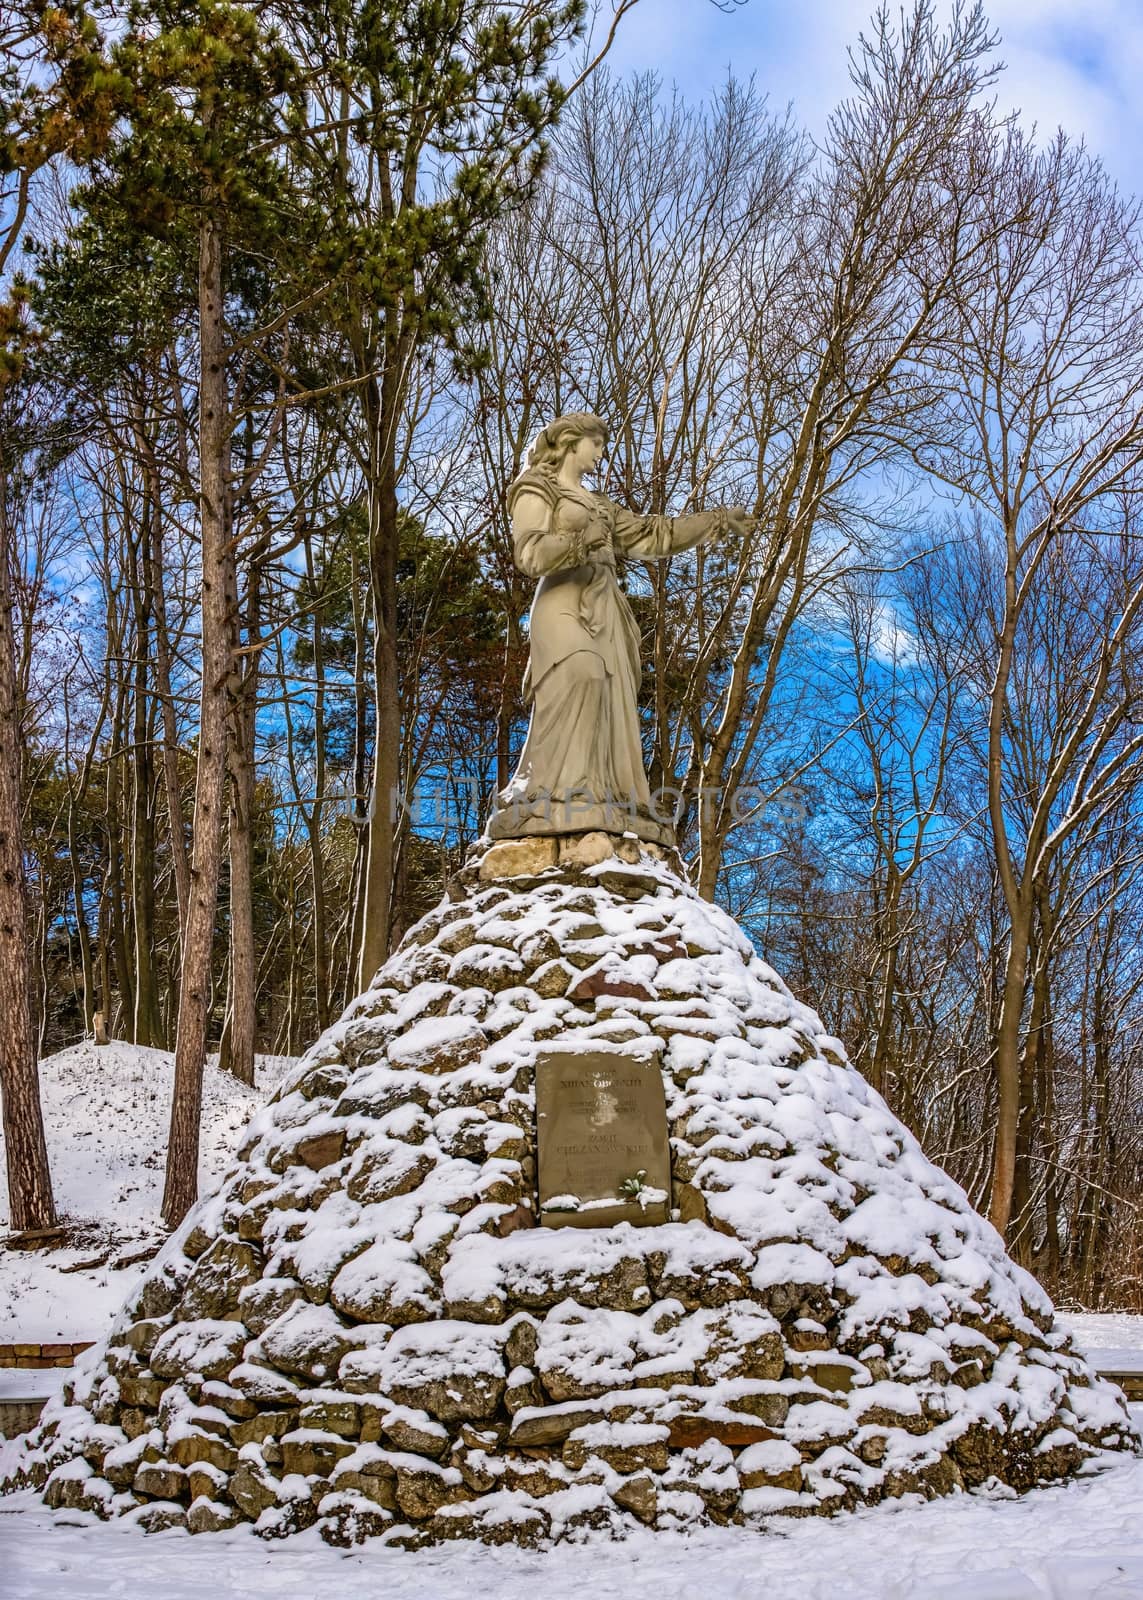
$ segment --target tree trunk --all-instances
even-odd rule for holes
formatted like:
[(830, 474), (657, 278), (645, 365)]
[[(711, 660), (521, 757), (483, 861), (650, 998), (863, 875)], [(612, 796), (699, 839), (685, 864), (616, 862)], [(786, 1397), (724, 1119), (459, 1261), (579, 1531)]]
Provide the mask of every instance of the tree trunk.
[(255, 976), (251, 857), (251, 813), (253, 797), (253, 772), (243, 756), (231, 770), (228, 834), (230, 873), (230, 907), (228, 997), (226, 1021), (220, 1052), (220, 1067), (246, 1084), (254, 1085), (255, 1025)]
[(352, 819), (356, 830), (356, 848), (351, 871), (349, 904), (344, 926), (347, 930), (347, 944), (344, 970), (348, 992), (346, 999), (358, 991), (357, 975), (359, 970), (364, 906), (364, 880), (368, 846), (367, 768), (368, 764), (368, 648), (365, 607), (362, 601), (363, 581), (355, 550), (351, 547), (351, 594), (354, 636), (354, 738), (353, 753), (354, 791)]
[(219, 225), (208, 208), (199, 235), (200, 378), (200, 506), (202, 569), (201, 629), (202, 641), (202, 676), (189, 903), (184, 931), (175, 1056), (175, 1079), (162, 1213), (169, 1227), (177, 1226), (196, 1199), (202, 1085), (211, 990), (211, 966), (222, 848), (227, 750), (227, 716), (236, 646), (236, 619), (230, 599), (235, 590), (234, 557), (229, 538), (228, 407), (222, 290), (222, 244)]
[[(151, 632), (151, 617), (146, 584), (128, 540), (127, 563), (134, 615), (133, 646), (133, 724), (131, 800), (131, 886), (135, 979), (134, 1012), (134, 1043), (150, 1047), (163, 1045), (155, 969), (155, 833), (153, 756), (151, 733), (149, 668)], [(144, 507), (141, 537), (143, 565), (148, 561), (154, 507), (148, 502)]]
[(395, 855), (394, 807), (400, 776), (400, 704), (397, 644), (397, 590), (398, 508), (395, 453), (392, 435), (396, 412), (394, 360), (390, 357), (385, 364), (379, 389), (370, 382), (366, 392), (371, 444), (371, 467), (368, 505), (370, 578), (374, 620), (373, 658), (375, 706), (374, 757), (366, 855), (361, 892), (360, 943), (357, 973), (359, 991), (366, 989), (388, 954)]
[(69, 793), (68, 814), (68, 839), (72, 878), (72, 897), (81, 962), (84, 1024), (85, 1034), (92, 1031), (96, 1005), (95, 977), (91, 938), (84, 901), (85, 878), (75, 833), (75, 796)]
[(1053, 913), (1045, 893), (1041, 893), (1029, 956), (1031, 1001), (1020, 1065), (1020, 1107), (1018, 1119), (1009, 1249), (1015, 1259), (1025, 1267), (1032, 1267), (1035, 1193), (1033, 1165), (1035, 1141), (1037, 1131), (1036, 1096), (1050, 1015), (1050, 967), (1054, 935)]
[(893, 859), (886, 858), (885, 906), (882, 915), (874, 918), (875, 932), (879, 934), (881, 979), (872, 1051), (868, 1076), (872, 1086), (881, 1096), (886, 1096), (892, 1052), (901, 937), (900, 924), (900, 902), (902, 891), (900, 876)]
[(989, 1219), (1002, 1237), (1006, 1236), (1010, 1219), (1015, 1180), (1017, 1144), (1021, 1104), (1020, 1029), (1024, 1006), (1029, 933), (1027, 917), (1022, 911), (1012, 919), (1000, 1020), (997, 1033), (995, 1066), (998, 1091), (997, 1122), (990, 1196)]
[(987, 777), (989, 820), (998, 875), (1010, 923), (1010, 930), (995, 1057), (998, 1098), (997, 1124), (988, 1217), (1002, 1237), (1007, 1236), (1014, 1190), (1021, 1089), (1019, 1051), (1031, 926), (1031, 898), (1025, 891), (1027, 858), (1023, 877), (1019, 876), (1010, 851), (1003, 792), (1005, 711), (1014, 659), (1018, 616), (1017, 589), (1018, 547), (1015, 520), (1009, 515), (1005, 525), (1004, 605), (998, 639), (998, 657), (989, 700)]
[[(99, 1010), (104, 1019), (104, 1028), (111, 1037), (116, 1037), (115, 1026), (116, 1021), (112, 1009), (112, 983), (110, 938), (103, 936), (98, 941), (99, 984)], [(105, 871), (97, 911), (97, 927), (105, 931), (110, 923), (109, 892)]]
[(322, 824), (326, 793), (325, 661), (324, 643), (325, 613), (323, 599), (317, 589), (312, 559), (312, 547), (307, 543), (306, 554), (308, 574), (315, 601), (313, 609), (314, 727), (314, 793), (312, 808), (303, 811), (309, 848), (312, 904), (313, 982), (318, 1031), (324, 1031), (330, 1024), (330, 996), (325, 867), (322, 851)]
[(0, 453), (0, 1092), (2, 1096), (11, 1225), (18, 1232), (54, 1227), (56, 1218), (41, 1107), (30, 1003), (26, 885), (22, 833), (21, 757), (22, 743), (15, 668), (12, 589), (9, 559), (5, 464)]
[(126, 745), (124, 691), (121, 683), (117, 690), (110, 751), (106, 771), (107, 871), (107, 924), (101, 924), (110, 943), (118, 1004), (113, 1012), (108, 997), (104, 1008), (115, 1020), (115, 1034), (135, 1044), (134, 1021), (134, 969), (128, 953), (125, 911), (123, 844), (124, 825), (121, 763)]
[(163, 733), (163, 776), (178, 913), (178, 924), (180, 940), (189, 901), (189, 867), (183, 823), (178, 759), (179, 755), (177, 725), (171, 682), (171, 651), (166, 617), (165, 568), (162, 546), (162, 524), (157, 516), (146, 575), (154, 624), (155, 654), (155, 687), (160, 703)]
[(1040, 1133), (1045, 1165), (1044, 1198), (1045, 1213), (1042, 1275), (1051, 1294), (1059, 1296), (1061, 1258), (1059, 1178), (1055, 1121), (1054, 1059), (1054, 1025), (1050, 1014), (1044, 1024), (1037, 1059), (1037, 1094), (1039, 1107)]
[[(256, 975), (253, 903), (253, 810), (255, 789), (254, 742), (259, 653), (255, 651), (246, 658), (240, 694), (231, 709), (229, 749), (230, 795), (228, 825), (230, 881), (229, 997), (225, 1032), (220, 1053), (220, 1066), (245, 1084), (255, 1084), (256, 1004)], [(260, 585), (257, 569), (252, 573), (247, 622), (247, 643), (256, 644), (259, 637)], [(231, 596), (233, 610), (237, 612), (237, 593)]]

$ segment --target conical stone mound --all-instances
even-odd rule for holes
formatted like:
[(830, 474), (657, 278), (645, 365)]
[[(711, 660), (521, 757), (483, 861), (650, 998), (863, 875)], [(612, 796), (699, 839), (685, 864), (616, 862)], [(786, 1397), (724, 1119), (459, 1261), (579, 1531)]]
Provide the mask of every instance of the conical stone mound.
[[(997, 1481), (1019, 1490), (1069, 1475), (1104, 1452), (1139, 1449), (1119, 1391), (1097, 1379), (1056, 1326), (1049, 1299), (855, 1071), (812, 1011), (797, 1002), (725, 913), (703, 902), (669, 867), (623, 840), (621, 860), (597, 837), (562, 847), (563, 864), (536, 870), (535, 855), (555, 845), (500, 846), (466, 872), (252, 1122), (231, 1175), (168, 1242), (112, 1332), (24, 1445), (21, 1471), (52, 1504), (205, 1531), (249, 1519), (267, 1536), (315, 1523), (335, 1542), (374, 1534), (405, 1544), (463, 1536), (534, 1543), (585, 1528), (670, 1527), (828, 1512), (911, 1492), (932, 1496)], [(608, 1051), (662, 1072), (670, 1137), (670, 1220), (649, 1226), (548, 1227), (537, 1224), (536, 1067), (546, 1056)]]

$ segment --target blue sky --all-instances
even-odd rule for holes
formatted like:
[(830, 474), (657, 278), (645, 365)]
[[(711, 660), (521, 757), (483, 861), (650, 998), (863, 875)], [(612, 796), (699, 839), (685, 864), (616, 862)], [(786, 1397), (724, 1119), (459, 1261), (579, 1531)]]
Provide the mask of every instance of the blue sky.
[[(985, 8), (1002, 39), (999, 55), (1008, 64), (995, 93), (1002, 110), (1016, 109), (1048, 135), (1060, 126), (1098, 153), (1123, 189), (1143, 192), (1143, 0), (994, 0)], [(846, 46), (854, 42), (872, 10), (874, 0), (751, 0), (728, 15), (707, 0), (640, 0), (621, 26), (610, 61), (617, 70), (653, 69), (696, 96), (723, 80), (730, 65), (741, 78), (753, 74), (776, 106), (793, 100), (798, 119), (819, 133), (829, 109), (847, 90)]]

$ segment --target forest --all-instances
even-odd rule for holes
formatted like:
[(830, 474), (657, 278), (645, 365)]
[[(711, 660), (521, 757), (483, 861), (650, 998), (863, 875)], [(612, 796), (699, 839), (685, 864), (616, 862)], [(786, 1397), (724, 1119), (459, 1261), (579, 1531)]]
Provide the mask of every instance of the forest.
[(819, 139), (743, 79), (698, 102), (651, 76), (612, 76), (599, 40), (584, 54), (582, 0), (332, 0), (327, 4), (144, 0), (130, 6), (24, 0), (5, 9), (0, 209), (0, 1054), (14, 1227), (54, 1224), (34, 1063), (78, 1038), (109, 1036), (176, 1052), (165, 1217), (176, 1224), (193, 1201), (203, 1056), (252, 1082), (255, 1051), (298, 1055), (337, 1017), (446, 886), (513, 770), (524, 736), (529, 582), (514, 566), (505, 494), (540, 426), (564, 410), (591, 410), (611, 425), (599, 487), (640, 513), (745, 503), (753, 532), (621, 577), (643, 631), (642, 732), (650, 783), (677, 815), (680, 845), (699, 893), (727, 907), (799, 998), (818, 1009), (864, 1075), (1061, 1301), (1143, 1310), (1143, 231), (1139, 210), (1084, 145), (996, 112), (997, 42), (979, 6), (884, 8), (853, 35), (850, 90)]

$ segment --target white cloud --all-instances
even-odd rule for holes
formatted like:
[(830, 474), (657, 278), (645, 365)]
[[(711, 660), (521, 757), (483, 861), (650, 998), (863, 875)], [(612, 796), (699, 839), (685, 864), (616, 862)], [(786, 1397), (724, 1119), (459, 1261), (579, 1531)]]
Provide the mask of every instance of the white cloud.
[[(752, 0), (727, 14), (708, 0), (641, 0), (621, 25), (610, 62), (617, 71), (653, 69), (694, 95), (710, 91), (732, 70), (740, 78), (753, 74), (776, 108), (793, 99), (798, 118), (819, 134), (830, 109), (848, 89), (846, 52), (867, 22), (873, 5), (865, 0), (800, 0), (799, 4)], [(993, 0), (988, 12), (1002, 39), (999, 55), (1008, 65), (995, 91), (1001, 110), (1019, 109), (1024, 120), (1051, 138), (1058, 125), (1100, 155), (1123, 188), (1143, 191), (1140, 151), (1143, 147), (1143, 9), (1137, 0), (1087, 0), (1081, 9), (1074, 0)]]
[(1143, 104), (1137, 88), (1143, 68), (1143, 17), (1136, 0), (1091, 0), (1081, 9), (1071, 0), (995, 0), (990, 12), (1004, 39), (1001, 52), (1008, 65), (997, 92), (1001, 107), (1019, 107), (1025, 121), (1036, 122), (1046, 136), (1061, 126), (1075, 138), (1083, 137), (1125, 189), (1143, 190), (1139, 153), (1143, 139)]

